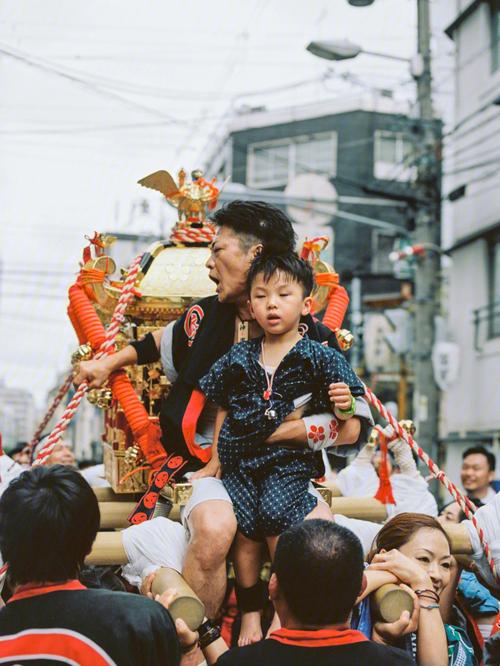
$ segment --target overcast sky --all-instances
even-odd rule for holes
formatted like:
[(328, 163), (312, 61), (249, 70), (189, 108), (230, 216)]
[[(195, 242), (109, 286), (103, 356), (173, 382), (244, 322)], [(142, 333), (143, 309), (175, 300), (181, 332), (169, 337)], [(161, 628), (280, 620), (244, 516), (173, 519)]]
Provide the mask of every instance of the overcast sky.
[[(416, 43), (416, 0), (377, 0), (371, 8), (351, 8), (345, 0), (254, 0), (202, 2), (198, 0), (3, 0), (0, 11), (0, 377), (10, 386), (30, 387), (41, 406), (58, 373), (66, 367), (77, 342), (66, 316), (66, 292), (79, 263), (85, 235), (97, 230), (125, 230), (145, 224), (131, 213), (133, 204), (147, 196), (154, 212), (160, 209), (160, 196), (136, 186), (137, 179), (155, 170), (199, 167), (213, 132), (220, 132), (228, 109), (245, 104), (263, 104), (274, 107), (357, 94), (371, 86), (393, 89), (395, 96), (412, 102), (415, 92), (406, 64), (365, 56), (332, 66), (336, 76), (320, 81), (329, 64), (306, 53), (305, 46), (313, 38), (348, 38), (367, 49), (411, 57)], [(448, 16), (436, 15), (435, 47), (439, 57), (433, 70), (438, 90), (437, 107), (441, 111), (449, 106), (453, 80), (452, 43), (441, 33)], [(278, 88), (303, 81), (304, 85), (281, 93)], [(348, 83), (341, 76), (349, 72), (358, 82)], [(434, 0), (431, 5), (437, 14), (443, 4)]]

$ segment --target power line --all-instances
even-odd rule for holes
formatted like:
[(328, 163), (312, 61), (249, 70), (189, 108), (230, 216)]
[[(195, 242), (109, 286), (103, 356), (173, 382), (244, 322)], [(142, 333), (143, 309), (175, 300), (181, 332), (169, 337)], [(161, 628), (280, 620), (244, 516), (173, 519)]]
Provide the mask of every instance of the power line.
[(12, 58), (27, 65), (78, 84), (90, 90), (95, 93), (126, 105), (133, 109), (143, 111), (161, 118), (173, 124), (179, 124), (184, 125), (185, 121), (173, 117), (159, 110), (128, 99), (114, 92), (105, 89), (101, 86), (90, 81), (79, 75), (68, 73), (64, 71), (59, 67), (47, 61), (32, 56), (17, 49), (13, 49), (10, 45), (0, 44), (0, 53)]

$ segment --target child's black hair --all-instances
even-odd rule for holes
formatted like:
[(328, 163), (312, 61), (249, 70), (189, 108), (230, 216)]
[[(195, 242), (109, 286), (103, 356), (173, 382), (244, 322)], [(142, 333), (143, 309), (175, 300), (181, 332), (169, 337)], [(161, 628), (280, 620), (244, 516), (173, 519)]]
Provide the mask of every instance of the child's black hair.
[(271, 277), (277, 273), (282, 273), (290, 278), (290, 280), (296, 282), (302, 286), (305, 297), (309, 296), (312, 291), (314, 283), (313, 272), (309, 263), (299, 258), (296, 253), (291, 252), (282, 254), (273, 254), (263, 253), (257, 256), (250, 266), (247, 277), (247, 290), (250, 294), (251, 287), (257, 275), (263, 274), (265, 282), (268, 282)]

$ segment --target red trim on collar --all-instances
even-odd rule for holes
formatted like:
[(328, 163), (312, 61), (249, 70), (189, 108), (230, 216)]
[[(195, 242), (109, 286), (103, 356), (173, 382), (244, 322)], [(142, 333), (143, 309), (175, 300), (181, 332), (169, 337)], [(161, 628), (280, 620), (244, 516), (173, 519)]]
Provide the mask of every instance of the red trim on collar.
[(190, 453), (204, 463), (208, 463), (212, 455), (212, 447), (203, 448), (195, 443), (195, 436), (197, 423), (200, 415), (206, 402), (206, 397), (199, 389), (195, 389), (192, 393), (184, 413), (181, 426), (184, 439), (187, 447)]
[(347, 629), (343, 630), (332, 630), (328, 629), (314, 630), (294, 630), (282, 628), (270, 634), (270, 638), (284, 644), (305, 647), (323, 647), (350, 644), (364, 642), (368, 640), (362, 633), (356, 630)]
[(79, 582), (81, 581), (75, 579), (59, 584), (51, 584), (39, 586), (31, 585), (23, 586), (21, 590), (13, 595), (9, 600), (8, 603), (19, 600), (58, 591), (71, 591), (88, 589)]

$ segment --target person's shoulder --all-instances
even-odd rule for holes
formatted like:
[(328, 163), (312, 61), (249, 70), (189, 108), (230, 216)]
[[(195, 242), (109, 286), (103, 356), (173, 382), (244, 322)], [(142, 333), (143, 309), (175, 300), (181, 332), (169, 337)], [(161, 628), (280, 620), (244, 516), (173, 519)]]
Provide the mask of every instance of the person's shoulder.
[(219, 657), (216, 663), (216, 666), (231, 666), (235, 665), (240, 666), (253, 666), (266, 663), (264, 659), (267, 654), (268, 656), (269, 648), (272, 647), (269, 640), (263, 640), (248, 646), (242, 647), (236, 647), (229, 650)]
[(329, 346), (326, 340), (322, 342), (308, 338), (304, 338), (307, 342), (308, 348), (319, 358), (328, 360), (334, 358), (343, 358), (343, 356), (336, 348)]
[(383, 645), (372, 641), (366, 641), (360, 644), (367, 657), (371, 658), (369, 663), (377, 663), (384, 664), (384, 666), (403, 666), (411, 664), (415, 664), (411, 656), (403, 650), (395, 647)]
[(107, 609), (114, 614), (117, 613), (132, 617), (136, 614), (140, 614), (142, 618), (148, 617), (162, 621), (167, 620), (171, 622), (170, 614), (161, 604), (141, 595), (104, 589), (87, 589), (80, 592), (84, 596), (87, 603), (95, 604), (101, 609)]

